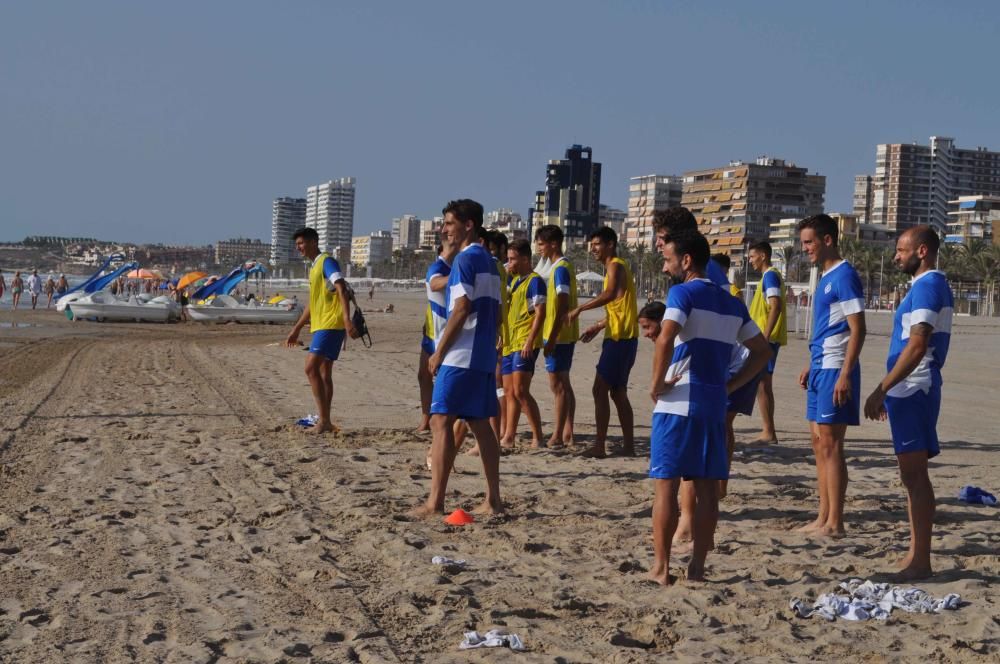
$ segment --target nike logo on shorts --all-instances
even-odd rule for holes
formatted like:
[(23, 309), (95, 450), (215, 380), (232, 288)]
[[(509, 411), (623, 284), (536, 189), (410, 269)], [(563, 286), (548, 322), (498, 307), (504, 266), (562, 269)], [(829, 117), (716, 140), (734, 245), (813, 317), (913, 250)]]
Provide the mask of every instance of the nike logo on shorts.
[(831, 417), (835, 415), (836, 413), (836, 411), (828, 414), (821, 414), (821, 417)]
[(900, 443), (901, 446), (907, 446), (917, 441), (914, 439), (912, 440)]

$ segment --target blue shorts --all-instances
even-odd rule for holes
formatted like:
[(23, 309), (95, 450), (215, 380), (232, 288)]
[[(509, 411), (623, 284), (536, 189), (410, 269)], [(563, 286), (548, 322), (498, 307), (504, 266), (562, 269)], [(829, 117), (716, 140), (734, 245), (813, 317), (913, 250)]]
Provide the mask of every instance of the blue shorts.
[(596, 371), (603, 381), (612, 388), (622, 388), (627, 386), (631, 370), (635, 362), (638, 345), (638, 339), (617, 340), (604, 339), (600, 358), (596, 367)]
[(495, 373), (441, 365), (435, 378), (430, 409), (430, 413), (449, 415), (468, 420), (477, 420), (497, 416), (499, 411)]
[(429, 355), (433, 355), (435, 351), (434, 341), (426, 335), (424, 334), (421, 341), (421, 349)]
[(573, 343), (568, 343), (564, 344), (557, 344), (553, 353), (545, 358), (546, 368), (549, 373), (569, 372), (571, 368), (575, 344)]
[(312, 332), (311, 342), (309, 348), (309, 353), (320, 355), (331, 361), (337, 361), (346, 335), (346, 331), (342, 329), (325, 329)]
[(650, 462), (649, 477), (655, 479), (729, 479), (729, 469), (725, 424), (723, 420), (697, 418), (665, 413), (653, 413), (650, 443)]
[(845, 424), (855, 426), (859, 424), (860, 418), (860, 385), (861, 379), (860, 366), (856, 365), (851, 374), (851, 397), (849, 401), (839, 407), (834, 406), (833, 398), (835, 385), (840, 375), (840, 369), (828, 369), (814, 368), (810, 370), (807, 382), (807, 401), (806, 420), (820, 424)]
[(757, 390), (762, 374), (760, 374), (727, 396), (727, 413), (736, 413), (748, 416), (752, 414), (754, 404), (756, 400)]
[(534, 373), (536, 362), (540, 349), (534, 349), (530, 357), (524, 357), (520, 350), (506, 355), (502, 358), (501, 369), (501, 375), (510, 375), (516, 372)]
[(777, 357), (781, 346), (779, 343), (769, 343), (770, 346), (773, 352), (772, 356), (767, 365), (766, 370), (769, 375), (774, 373)]
[(896, 397), (886, 396), (885, 405), (888, 416), (895, 454), (926, 451), (929, 459), (940, 453), (936, 426), (940, 409), (941, 397), (940, 387), (934, 387), (927, 392), (919, 391), (906, 397)]

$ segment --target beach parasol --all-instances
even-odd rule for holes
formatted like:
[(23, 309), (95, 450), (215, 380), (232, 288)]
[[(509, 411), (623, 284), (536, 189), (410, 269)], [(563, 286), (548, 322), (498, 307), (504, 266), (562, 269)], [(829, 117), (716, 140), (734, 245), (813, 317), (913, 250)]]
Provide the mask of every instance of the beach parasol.
[(145, 269), (135, 269), (125, 274), (127, 279), (162, 279), (162, 275), (158, 272)]
[(185, 274), (177, 281), (177, 288), (180, 289), (186, 288), (196, 282), (207, 277), (207, 273), (199, 271), (193, 271)]

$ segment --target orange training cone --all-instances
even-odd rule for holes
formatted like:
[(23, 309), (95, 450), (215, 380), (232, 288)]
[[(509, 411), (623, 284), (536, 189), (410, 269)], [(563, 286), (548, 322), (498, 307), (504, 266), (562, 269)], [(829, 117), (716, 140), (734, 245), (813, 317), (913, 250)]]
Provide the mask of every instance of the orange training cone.
[(459, 508), (454, 511), (444, 519), (445, 523), (452, 525), (461, 526), (473, 523), (475, 518), (470, 514)]

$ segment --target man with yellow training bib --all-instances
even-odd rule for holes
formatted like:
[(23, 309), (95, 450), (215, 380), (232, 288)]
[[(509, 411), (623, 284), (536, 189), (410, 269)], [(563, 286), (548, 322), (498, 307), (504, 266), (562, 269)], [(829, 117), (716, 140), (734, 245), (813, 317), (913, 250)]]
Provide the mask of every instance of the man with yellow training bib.
[(749, 309), (750, 316), (762, 331), (765, 338), (770, 344), (773, 354), (765, 370), (762, 374), (758, 389), (757, 400), (762, 419), (762, 431), (757, 442), (777, 443), (774, 419), (774, 398), (772, 382), (777, 357), (781, 346), (787, 345), (786, 310), (785, 284), (780, 272), (771, 265), (772, 249), (769, 243), (763, 241), (750, 245), (748, 257), (751, 267), (762, 274), (761, 280), (756, 290)]
[(319, 239), (317, 231), (312, 228), (302, 228), (294, 233), (294, 242), (299, 253), (310, 261), (309, 282), (309, 302), (302, 315), (289, 334), (285, 342), (288, 347), (296, 347), (300, 345), (298, 337), (305, 325), (309, 323), (312, 336), (305, 368), (319, 412), (319, 419), (310, 431), (317, 434), (332, 431), (331, 407), (333, 391), (332, 374), (332, 363), (338, 359), (346, 334), (355, 339), (359, 337), (352, 323), (346, 284), (336, 260), (319, 249)]
[(536, 401), (530, 393), (530, 385), (542, 343), (542, 331), (546, 315), (546, 285), (543, 279), (531, 269), (531, 245), (527, 240), (517, 239), (507, 248), (508, 265), (514, 279), (511, 283), (507, 313), (508, 334), (505, 344), (501, 371), (506, 402), (506, 415), (505, 434), (500, 446), (510, 448), (514, 446), (520, 411), (524, 411), (532, 433), (531, 448), (543, 447), (540, 412)]
[(595, 404), (596, 438), (594, 444), (584, 452), (583, 456), (601, 458), (606, 456), (606, 440), (610, 417), (609, 397), (615, 404), (623, 434), (622, 455), (634, 456), (633, 428), (633, 411), (627, 393), (628, 381), (637, 353), (639, 330), (635, 283), (629, 265), (617, 255), (617, 235), (610, 227), (600, 227), (588, 237), (591, 255), (605, 266), (605, 275), (602, 292), (590, 301), (573, 309), (567, 318), (576, 322), (581, 312), (603, 306), (607, 312), (605, 318), (587, 329), (581, 337), (581, 342), (590, 342), (602, 328), (605, 333), (600, 359), (597, 365), (593, 389)]

